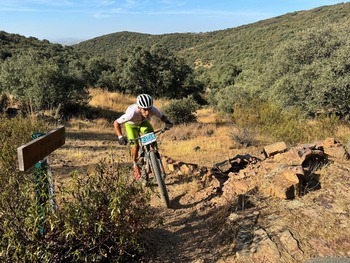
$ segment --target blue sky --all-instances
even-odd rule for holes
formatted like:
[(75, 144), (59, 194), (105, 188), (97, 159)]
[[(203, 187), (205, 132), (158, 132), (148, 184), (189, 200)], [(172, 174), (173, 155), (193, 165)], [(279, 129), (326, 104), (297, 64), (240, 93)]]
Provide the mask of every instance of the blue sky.
[(59, 39), (71, 38), (83, 40), (121, 31), (126, 31), (155, 34), (194, 32), (207, 32), (235, 27), (295, 11), (306, 10), (325, 5), (332, 5), (345, 1), (331, 0), (0, 0), (0, 30), (17, 34), (55, 41)]

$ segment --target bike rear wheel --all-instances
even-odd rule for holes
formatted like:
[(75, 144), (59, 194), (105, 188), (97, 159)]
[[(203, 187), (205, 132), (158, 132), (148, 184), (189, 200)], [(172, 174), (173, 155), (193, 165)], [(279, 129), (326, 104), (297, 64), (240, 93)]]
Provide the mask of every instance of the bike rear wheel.
[(168, 194), (168, 193), (165, 182), (162, 176), (162, 171), (160, 161), (157, 157), (156, 153), (153, 151), (152, 151), (148, 154), (150, 155), (151, 165), (154, 175), (157, 181), (161, 196), (162, 199), (166, 207), (169, 208), (170, 206), (170, 200)]

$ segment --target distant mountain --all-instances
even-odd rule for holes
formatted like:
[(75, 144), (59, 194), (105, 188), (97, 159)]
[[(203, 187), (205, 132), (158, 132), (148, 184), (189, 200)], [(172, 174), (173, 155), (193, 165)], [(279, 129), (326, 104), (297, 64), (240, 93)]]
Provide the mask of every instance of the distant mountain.
[(52, 43), (55, 43), (68, 46), (73, 45), (75, 45), (81, 42), (86, 40), (87, 39), (71, 38), (61, 38), (57, 39), (52, 39), (48, 40)]

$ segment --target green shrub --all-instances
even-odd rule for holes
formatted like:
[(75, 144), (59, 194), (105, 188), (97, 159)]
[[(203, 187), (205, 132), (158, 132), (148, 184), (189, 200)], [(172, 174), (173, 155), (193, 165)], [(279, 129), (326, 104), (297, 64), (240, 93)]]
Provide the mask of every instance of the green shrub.
[(100, 261), (108, 259), (111, 262), (129, 261), (142, 252), (142, 244), (140, 235), (146, 227), (148, 223), (147, 217), (150, 215), (149, 202), (149, 195), (145, 193), (139, 184), (129, 184), (127, 171), (117, 164), (109, 163), (105, 160), (99, 163), (96, 169), (96, 173), (86, 178), (75, 176), (72, 183), (68, 186), (61, 185), (60, 205), (58, 230), (61, 236), (57, 241), (57, 251), (60, 256), (60, 260), (74, 262), (78, 261), (91, 262)]
[(249, 100), (250, 96), (249, 93), (240, 87), (237, 87), (233, 85), (232, 85), (219, 89), (215, 90), (211, 90), (207, 95), (209, 104), (221, 112), (230, 114), (233, 112), (235, 105), (240, 103), (243, 100)]
[(199, 104), (194, 100), (192, 96), (189, 96), (189, 97), (181, 99), (175, 100), (171, 100), (169, 104), (162, 109), (165, 115), (175, 124), (182, 124), (186, 123), (195, 122), (196, 121), (196, 117), (195, 113), (199, 108)]
[[(0, 262), (127, 262), (134, 261), (143, 250), (141, 235), (148, 223), (148, 215), (150, 215), (149, 196), (139, 184), (130, 184), (127, 180), (127, 170), (115, 162), (104, 160), (98, 164), (94, 173), (85, 177), (75, 174), (69, 183), (59, 184), (57, 195), (53, 198), (57, 203), (57, 209), (54, 211), (52, 204), (46, 195), (46, 191), (39, 191), (38, 187), (48, 178), (46, 174), (40, 179), (34, 180), (34, 173), (33, 168), (24, 173), (17, 169), (17, 158), (15, 148), (29, 141), (32, 133), (39, 131), (47, 131), (41, 123), (34, 122), (29, 119), (19, 118), (9, 120), (1, 118), (0, 135), (1, 142), (0, 185)], [(48, 202), (38, 203), (39, 198)]]
[(47, 131), (46, 125), (30, 118), (24, 118), (20, 116), (10, 119), (0, 117), (0, 182), (0, 237), (0, 261), (5, 262), (19, 262), (22, 255), (26, 253), (26, 245), (32, 243), (35, 238), (36, 232), (36, 217), (33, 176), (22, 173), (17, 169), (17, 153), (16, 148), (25, 143), (31, 140), (31, 134), (40, 131), (44, 132)]

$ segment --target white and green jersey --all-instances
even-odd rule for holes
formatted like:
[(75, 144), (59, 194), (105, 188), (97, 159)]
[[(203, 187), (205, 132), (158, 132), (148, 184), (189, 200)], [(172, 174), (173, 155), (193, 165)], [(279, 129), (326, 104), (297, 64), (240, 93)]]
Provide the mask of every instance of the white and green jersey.
[[(139, 111), (138, 106), (137, 104), (133, 104), (129, 106), (124, 114), (117, 119), (117, 121), (119, 124), (128, 123), (136, 125), (140, 125), (142, 122), (146, 120), (146, 118), (143, 117)], [(161, 119), (163, 115), (158, 109), (153, 106), (152, 106), (149, 112), (149, 114), (148, 119), (154, 116), (160, 119)]]

